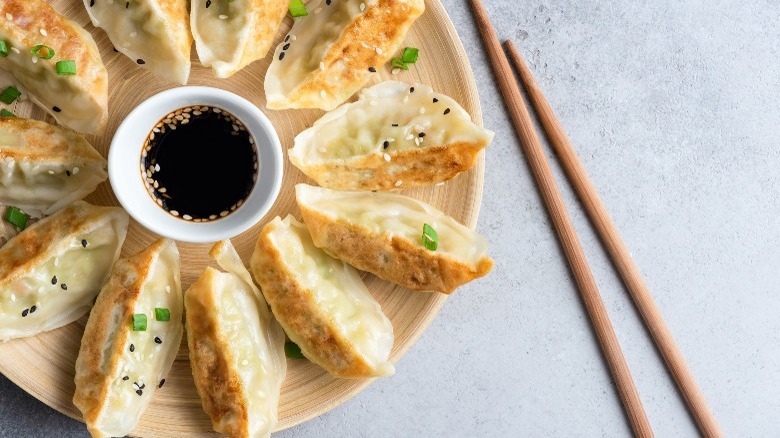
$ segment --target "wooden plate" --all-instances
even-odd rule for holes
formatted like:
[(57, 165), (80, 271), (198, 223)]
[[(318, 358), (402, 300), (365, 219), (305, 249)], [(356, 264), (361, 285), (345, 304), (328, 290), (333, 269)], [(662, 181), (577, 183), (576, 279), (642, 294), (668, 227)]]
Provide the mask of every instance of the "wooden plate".
[[(35, 337), (0, 344), (0, 372), (33, 396), (65, 415), (81, 420), (81, 415), (71, 402), (74, 389), (74, 366), (87, 316), (70, 325)], [(453, 97), (481, 124), (481, 116), (477, 90), (467, 57), (449, 17), (438, 0), (427, 0), (425, 13), (413, 26), (407, 38), (407, 45), (420, 48), (420, 60), (408, 71), (393, 76), (388, 65), (380, 70), (374, 82), (388, 79), (429, 84), (438, 91)], [(147, 97), (176, 85), (158, 79), (115, 51), (103, 30), (92, 27), (81, 0), (50, 0), (56, 10), (85, 27), (95, 38), (109, 73), (109, 123), (104, 135), (86, 137), (105, 157), (115, 130), (128, 113)], [(188, 437), (214, 434), (209, 417), (204, 413), (192, 379), (185, 340), (163, 389), (158, 391), (132, 435), (147, 437)], [(285, 429), (324, 413), (349, 399), (370, 384), (372, 380), (350, 380), (334, 379), (317, 366), (302, 360), (289, 360), (288, 374), (283, 387), (277, 430)], [(445, 300), (444, 295), (410, 292), (365, 273), (364, 279), (394, 325), (395, 344), (390, 358), (396, 362), (420, 336)], [(433, 204), (470, 227), (475, 227), (481, 200), (484, 169), (484, 156), (475, 168), (438, 187), (410, 190), (404, 193)], [(193, 48), (193, 65), (189, 85), (207, 85), (226, 89), (242, 96), (265, 109), (263, 81), (271, 56), (254, 63), (228, 79), (215, 79), (210, 69), (200, 66)], [(271, 211), (257, 226), (232, 240), (244, 261), (248, 262), (261, 227), (272, 217), (289, 213), (300, 217), (294, 198), (293, 186), (308, 179), (286, 160), (281, 195)], [(323, 112), (315, 110), (296, 110), (280, 111), (264, 110), (278, 131), (284, 148), (292, 147), (294, 136), (312, 124)], [(182, 261), (182, 282), (185, 290), (210, 262), (207, 253), (211, 245), (179, 244)], [(157, 237), (132, 220), (121, 256), (134, 254), (152, 242)], [(107, 181), (86, 200), (101, 205), (119, 205)], [(53, 121), (40, 109), (27, 102), (21, 102), (12, 109), (17, 115)], [(279, 41), (292, 24), (289, 17), (276, 37)]]

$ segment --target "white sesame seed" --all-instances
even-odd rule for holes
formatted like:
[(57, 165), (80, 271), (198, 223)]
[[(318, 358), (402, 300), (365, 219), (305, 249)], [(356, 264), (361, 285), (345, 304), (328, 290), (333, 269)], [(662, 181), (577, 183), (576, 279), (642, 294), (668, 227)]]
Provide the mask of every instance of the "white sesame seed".
[(361, 42), (361, 45), (365, 48), (370, 48), (370, 47), (367, 43), (363, 42)]
[(195, 110), (192, 114), (196, 116), (198, 116), (202, 114), (200, 111)]
[(79, 167), (74, 167), (72, 170), (72, 174), (74, 175), (78, 174), (79, 170), (80, 171)]
[(394, 187), (400, 187), (402, 185), (402, 181), (401, 180), (397, 180), (399, 181), (396, 181), (394, 185), (396, 186)]
[(153, 186), (155, 189), (159, 188), (159, 182), (155, 180), (153, 184)]
[(248, 365), (248, 360), (245, 359), (240, 363), (244, 366)]
[(391, 158), (389, 154), (385, 153), (383, 155), (384, 160), (388, 162), (391, 161)]
[(189, 119), (185, 119), (180, 123), (183, 125), (188, 124), (190, 120)]
[(20, 52), (18, 48), (14, 47), (12, 47), (11, 50), (16, 53), (19, 54)]
[(176, 115), (174, 118), (179, 121), (182, 121), (184, 119), (183, 116), (179, 115)]
[(366, 7), (365, 3), (361, 3), (360, 6), (360, 11), (362, 12), (364, 11)]
[(163, 120), (163, 122), (166, 124), (170, 124), (172, 121), (170, 117), (168, 117)]
[(321, 90), (320, 94), (322, 98), (326, 98), (327, 96), (326, 92), (324, 91), (326, 90)]
[(171, 210), (170, 213), (171, 214), (178, 217), (179, 216), (179, 212), (175, 210)]
[(213, 220), (217, 218), (217, 215), (210, 215), (209, 218), (211, 220)]
[(401, 69), (399, 68), (395, 68), (390, 72), (394, 75), (396, 75), (400, 73)]
[(10, 21), (11, 20), (13, 20), (13, 18), (12, 14), (8, 13), (6, 15), (6, 19)]
[(435, 186), (438, 187), (443, 186), (444, 184), (444, 182), (438, 182), (440, 183), (436, 183)]
[(412, 140), (414, 137), (414, 135), (410, 134), (408, 134), (405, 138), (405, 140)]
[(38, 61), (38, 58), (35, 56), (32, 57), (32, 62), (35, 63), (39, 62)]
[(137, 36), (137, 32), (132, 32), (128, 35), (132, 38), (135, 38)]
[(221, 212), (220, 212), (219, 216), (222, 217), (224, 217), (228, 215), (230, 213), (226, 210), (225, 210)]
[(414, 142), (419, 146), (422, 140), (422, 139), (418, 137), (414, 139)]
[(424, 114), (426, 111), (425, 107), (421, 107), (419, 111), (420, 114)]
[(170, 293), (171, 289), (170, 285), (166, 285), (166, 289), (165, 287), (166, 293)]
[(162, 187), (158, 189), (158, 192), (161, 193), (165, 193), (167, 192), (167, 188), (163, 187)]
[(291, 41), (295, 41), (297, 38), (295, 35), (291, 35)]
[(221, 109), (217, 108), (213, 108), (213, 112), (216, 113), (221, 113), (222, 111)]
[(228, 16), (223, 14), (222, 14), (218, 16), (219, 19), (224, 20), (228, 18)]
[(40, 29), (40, 31), (41, 35), (46, 36), (47, 36), (47, 33), (45, 29)]
[(320, 6), (318, 9), (317, 7), (314, 11), (314, 13), (315, 15), (320, 13), (322, 9)]
[(159, 163), (155, 165), (155, 171), (158, 172), (159, 172), (161, 168), (159, 164)]
[(59, 258), (57, 257), (55, 257), (54, 264), (55, 267), (58, 266), (59, 260)]
[(325, 70), (325, 66), (324, 62), (320, 62), (320, 69), (324, 71)]
[(191, 220), (192, 218), (193, 217), (187, 214), (182, 215), (183, 219), (187, 220)]
[(404, 104), (405, 103), (408, 102), (408, 95), (405, 95), (403, 99)]
[(382, 49), (378, 47), (376, 47), (375, 50), (377, 54), (382, 55), (383, 53)]
[(49, 170), (48, 173), (48, 174), (53, 175), (54, 173), (54, 171), (53, 170)]
[(11, 301), (14, 302), (16, 301), (16, 296), (13, 292), (10, 297), (11, 297)]

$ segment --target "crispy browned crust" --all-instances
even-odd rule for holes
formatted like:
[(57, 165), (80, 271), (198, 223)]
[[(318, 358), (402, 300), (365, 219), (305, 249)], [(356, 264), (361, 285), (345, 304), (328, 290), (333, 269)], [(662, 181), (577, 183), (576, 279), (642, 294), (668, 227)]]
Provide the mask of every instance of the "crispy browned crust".
[[(414, 22), (425, 10), (424, 0), (379, 0), (376, 5), (368, 8), (345, 29), (340, 37), (329, 49), (323, 60), (324, 69), (318, 69), (310, 73), (304, 82), (282, 102), (269, 102), (268, 107), (272, 109), (299, 108), (320, 108), (322, 100), (320, 94), (324, 90), (329, 96), (333, 96), (332, 104), (322, 109), (331, 110), (347, 99), (369, 80), (371, 73), (369, 67), (379, 68), (391, 59), (401, 45), (409, 29)], [(345, 66), (337, 71), (333, 67), (338, 64)], [(383, 49), (381, 55), (376, 52), (375, 47)]]
[[(13, 25), (2, 27), (11, 37), (21, 41), (24, 46), (16, 56), (31, 56), (29, 50), (36, 45), (44, 44), (56, 50), (55, 57), (50, 60), (41, 60), (37, 62), (55, 62), (59, 60), (75, 60), (77, 74), (67, 78), (90, 97), (94, 105), (102, 110), (99, 118), (94, 125), (95, 129), (89, 132), (102, 132), (108, 119), (107, 100), (108, 76), (98, 50), (90, 34), (79, 25), (56, 12), (47, 2), (40, 0), (0, 0), (0, 17), (4, 19), (11, 17)], [(37, 78), (15, 77), (29, 91), (34, 91)], [(58, 102), (44, 102), (49, 112)], [(5, 58), (0, 58), (0, 68), (6, 68)], [(40, 28), (46, 30), (47, 36), (43, 37), (40, 32)], [(68, 102), (59, 102), (60, 106), (64, 110)]]
[(107, 214), (121, 214), (125, 227), (128, 219), (125, 212), (120, 207), (102, 207), (94, 206), (82, 201), (77, 201), (53, 215), (37, 222), (13, 238), (13, 244), (6, 245), (0, 248), (0, 289), (7, 287), (21, 276), (33, 270), (50, 257), (54, 249), (53, 245), (69, 245), (72, 243), (62, 241), (66, 236), (86, 232), (92, 223)]
[(270, 306), (275, 317), (292, 341), (298, 344), (305, 356), (313, 362), (319, 365), (334, 376), (345, 378), (362, 378), (375, 376), (372, 368), (354, 349), (350, 342), (332, 327), (332, 323), (319, 312), (318, 306), (311, 291), (303, 287), (297, 279), (297, 274), (290, 271), (280, 251), (273, 243), (269, 235), (274, 229), (276, 224), (272, 221), (262, 230), (250, 263), (252, 273)]
[(11, 117), (2, 117), (0, 121), (0, 130), (12, 132), (23, 140), (20, 144), (7, 145), (0, 142), (0, 158), (13, 158), (17, 160), (25, 159), (80, 163), (98, 165), (104, 167), (106, 162), (103, 158), (82, 135), (67, 129), (37, 120)]
[[(110, 344), (121, 345), (126, 342), (131, 325), (116, 322), (131, 320), (141, 289), (151, 267), (151, 262), (155, 259), (149, 254), (158, 251), (167, 242), (162, 238), (143, 251), (127, 259), (120, 259), (114, 266), (110, 279), (101, 291), (92, 310), (83, 335), (76, 365), (74, 405), (81, 410), (88, 428), (94, 433), (92, 427), (97, 421), (110, 386), (116, 375), (116, 370), (122, 351), (115, 349), (107, 351), (106, 346)], [(105, 353), (111, 355), (106, 358)]]
[(231, 437), (245, 436), (249, 428), (249, 415), (242, 385), (240, 378), (231, 365), (233, 359), (230, 355), (230, 346), (219, 330), (218, 316), (214, 310), (216, 306), (214, 294), (210, 293), (217, 271), (208, 266), (196, 282), (188, 290), (185, 295), (186, 327), (191, 366), (196, 388), (201, 399), (204, 411), (210, 416), (214, 429)]
[(250, 17), (246, 18), (254, 23), (251, 34), (242, 56), (241, 60), (234, 70), (237, 71), (254, 61), (264, 57), (272, 45), (275, 36), (289, 8), (289, 0), (252, 0), (252, 6), (249, 11)]
[(426, 148), (402, 150), (389, 153), (391, 160), (387, 161), (378, 153), (346, 160), (334, 160), (312, 165), (306, 165), (301, 170), (323, 187), (341, 190), (381, 190), (386, 191), (419, 187), (446, 181), (475, 165), (480, 151), (488, 145), (484, 142), (459, 142), (450, 144)]
[(358, 269), (370, 272), (383, 279), (400, 285), (414, 291), (436, 291), (449, 294), (463, 284), (486, 275), (493, 268), (493, 260), (486, 256), (482, 257), (475, 268), (440, 252), (433, 252), (403, 237), (395, 236), (389, 239), (373, 233), (367, 228), (328, 217), (299, 203), (304, 220), (310, 231), (315, 244)]
[(193, 38), (190, 29), (190, 25), (189, 2), (185, 0), (157, 0), (156, 2), (162, 13), (166, 18), (164, 21), (171, 30), (167, 34), (175, 36), (169, 43), (175, 44), (178, 52), (184, 55), (189, 59)]

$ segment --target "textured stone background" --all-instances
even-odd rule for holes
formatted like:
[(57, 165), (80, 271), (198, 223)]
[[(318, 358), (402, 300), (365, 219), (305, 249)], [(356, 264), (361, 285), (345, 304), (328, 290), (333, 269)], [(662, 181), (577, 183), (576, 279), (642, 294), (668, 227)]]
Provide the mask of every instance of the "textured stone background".
[[(725, 433), (730, 436), (780, 436), (780, 313), (778, 272), (780, 268), (780, 106), (777, 99), (780, 89), (780, 3), (768, 0), (690, 0), (683, 2), (611, 0), (562, 0), (534, 1), (487, 0), (487, 7), (500, 36), (518, 43), (577, 148), (691, 366)], [(486, 126), (498, 133), (487, 154), (487, 176), (479, 230), (488, 236), (497, 266), (489, 277), (463, 288), (448, 301), (434, 323), (397, 366), (395, 377), (377, 381), (365, 392), (325, 415), (275, 437), (547, 436), (626, 436), (630, 432), (582, 305), (500, 100), (465, 0), (443, 0), (467, 49), (479, 85)], [(658, 436), (695, 436), (696, 430), (635, 311), (563, 178), (559, 178), (649, 417)], [(87, 437), (83, 425), (58, 414), (0, 377), (0, 437)]]

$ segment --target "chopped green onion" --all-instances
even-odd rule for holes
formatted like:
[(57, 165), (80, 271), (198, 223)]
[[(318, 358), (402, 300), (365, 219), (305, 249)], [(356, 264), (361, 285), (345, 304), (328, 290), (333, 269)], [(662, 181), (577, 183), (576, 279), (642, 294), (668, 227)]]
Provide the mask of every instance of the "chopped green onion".
[(401, 58), (403, 62), (407, 64), (411, 64), (415, 63), (418, 59), (419, 55), (419, 49), (411, 47), (406, 47), (403, 51)]
[(169, 309), (165, 308), (155, 308), (155, 316), (157, 321), (170, 321), (170, 313)]
[(0, 94), (0, 101), (6, 104), (10, 104), (14, 102), (21, 94), (15, 87), (10, 86), (3, 90)]
[(56, 62), (56, 71), (58, 75), (76, 75), (76, 64), (74, 60), (64, 60)]
[(302, 352), (299, 346), (292, 342), (286, 342), (284, 346), (286, 356), (290, 358), (297, 359), (306, 359)]
[[(55, 51), (51, 48), (47, 46), (38, 44), (31, 49), (31, 53), (37, 57), (43, 59), (50, 59), (55, 56)], [(45, 49), (47, 51), (44, 53), (40, 53)]]
[(3, 57), (7, 57), (9, 54), (7, 43), (4, 41), (0, 40), (0, 56)]
[(16, 117), (16, 115), (10, 111), (6, 109), (2, 109), (1, 111), (0, 109), (0, 117)]
[(21, 230), (25, 228), (27, 223), (29, 219), (29, 216), (18, 208), (16, 207), (10, 206), (6, 209), (5, 218), (6, 220)]
[(133, 314), (132, 318), (133, 320), (133, 331), (147, 331), (147, 318), (146, 314)]
[(396, 68), (399, 68), (405, 70), (409, 70), (409, 67), (405, 64), (401, 58), (396, 57), (391, 60), (391, 65)]
[(422, 238), (422, 242), (425, 247), (429, 250), (434, 251), (438, 248), (439, 239), (438, 234), (429, 224), (425, 223), (423, 229)]
[(307, 16), (308, 12), (302, 0), (290, 0), (289, 11), (292, 17), (298, 17)]

